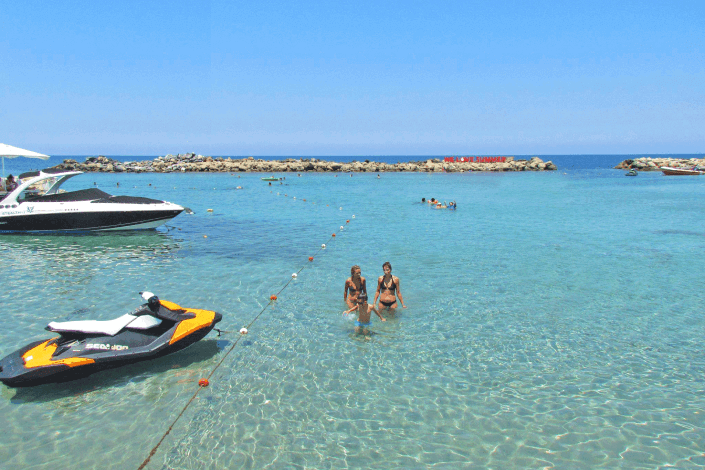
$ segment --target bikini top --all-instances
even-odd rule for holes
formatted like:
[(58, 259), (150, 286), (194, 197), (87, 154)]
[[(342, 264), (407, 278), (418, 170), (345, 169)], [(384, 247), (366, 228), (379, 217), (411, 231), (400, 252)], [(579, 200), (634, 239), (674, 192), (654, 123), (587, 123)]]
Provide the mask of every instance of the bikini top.
[(351, 279), (351, 282), (349, 286), (348, 287), (350, 294), (353, 294), (359, 291), (353, 281)]
[(396, 285), (394, 281), (394, 279), (392, 276), (391, 285), (386, 285), (383, 277), (381, 284), (382, 284), (382, 288), (385, 290), (393, 291), (396, 290)]

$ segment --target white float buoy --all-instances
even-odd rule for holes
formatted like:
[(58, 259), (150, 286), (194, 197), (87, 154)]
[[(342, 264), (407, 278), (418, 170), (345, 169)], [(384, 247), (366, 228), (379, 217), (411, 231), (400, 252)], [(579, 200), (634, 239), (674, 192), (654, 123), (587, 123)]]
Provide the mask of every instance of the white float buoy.
[(355, 215), (352, 215), (353, 220), (355, 217)]
[(292, 276), (292, 278), (297, 278), (298, 274), (297, 276), (297, 273), (293, 273)]
[(324, 244), (322, 244), (322, 248), (325, 249), (326, 247), (326, 245)]
[(343, 231), (344, 230), (344, 226), (340, 226), (340, 230)]
[(342, 210), (344, 208), (340, 207), (339, 210)]
[(244, 328), (244, 327), (240, 329), (240, 333), (243, 335), (247, 334), (248, 332), (247, 328)]

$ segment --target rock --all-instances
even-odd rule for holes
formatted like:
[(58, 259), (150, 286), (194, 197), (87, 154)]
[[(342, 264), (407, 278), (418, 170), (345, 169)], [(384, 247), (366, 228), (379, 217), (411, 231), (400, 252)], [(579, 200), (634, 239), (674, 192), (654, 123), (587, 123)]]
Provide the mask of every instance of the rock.
[(661, 158), (640, 157), (635, 159), (626, 159), (614, 167), (616, 169), (628, 170), (629, 169), (637, 169), (643, 171), (660, 171), (661, 167), (690, 168), (697, 166), (705, 166), (705, 158), (701, 159), (693, 158), (689, 159)]
[[(280, 161), (271, 161), (249, 157), (237, 160), (230, 158), (204, 156), (190, 153), (160, 156), (153, 160), (120, 162), (104, 156), (87, 157), (83, 164), (69, 158), (65, 160), (56, 168), (92, 172), (158, 172), (162, 173), (179, 172), (302, 172), (306, 171), (327, 172), (426, 172), (507, 171), (549, 171), (558, 169), (552, 162), (543, 162), (539, 157), (533, 157), (529, 160), (516, 160), (512, 157), (506, 157), (505, 162), (445, 162), (438, 159), (428, 159), (424, 161), (398, 162), (394, 164), (380, 163), (367, 159), (363, 162), (355, 161), (350, 163), (330, 162), (319, 159), (288, 158)], [(690, 167), (699, 164), (705, 166), (705, 160), (691, 159), (692, 160), (666, 161), (642, 158), (634, 160), (626, 160), (620, 164), (625, 168), (630, 167), (656, 169), (663, 165)]]

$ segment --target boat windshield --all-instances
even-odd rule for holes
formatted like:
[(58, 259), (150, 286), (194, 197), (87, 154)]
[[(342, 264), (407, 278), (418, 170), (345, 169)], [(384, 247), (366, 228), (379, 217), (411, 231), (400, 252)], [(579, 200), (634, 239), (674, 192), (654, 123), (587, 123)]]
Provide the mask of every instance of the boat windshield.
[(18, 202), (23, 202), (29, 198), (43, 195), (57, 182), (59, 178), (55, 177), (50, 177), (37, 182), (31, 185), (21, 192), (17, 198)]

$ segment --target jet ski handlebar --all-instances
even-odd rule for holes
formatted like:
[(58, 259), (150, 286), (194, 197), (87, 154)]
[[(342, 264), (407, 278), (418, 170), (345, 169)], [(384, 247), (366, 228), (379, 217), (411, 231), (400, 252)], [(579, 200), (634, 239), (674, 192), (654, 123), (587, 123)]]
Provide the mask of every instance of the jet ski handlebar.
[(171, 310), (162, 305), (158, 297), (150, 292), (146, 291), (139, 294), (147, 301), (147, 305), (149, 309), (156, 317), (175, 322), (195, 318), (195, 314), (191, 313), (187, 313), (183, 310)]
[(144, 291), (139, 293), (144, 300), (147, 301), (147, 304), (150, 310), (156, 314), (158, 312), (160, 305), (159, 298), (151, 292), (148, 291)]

